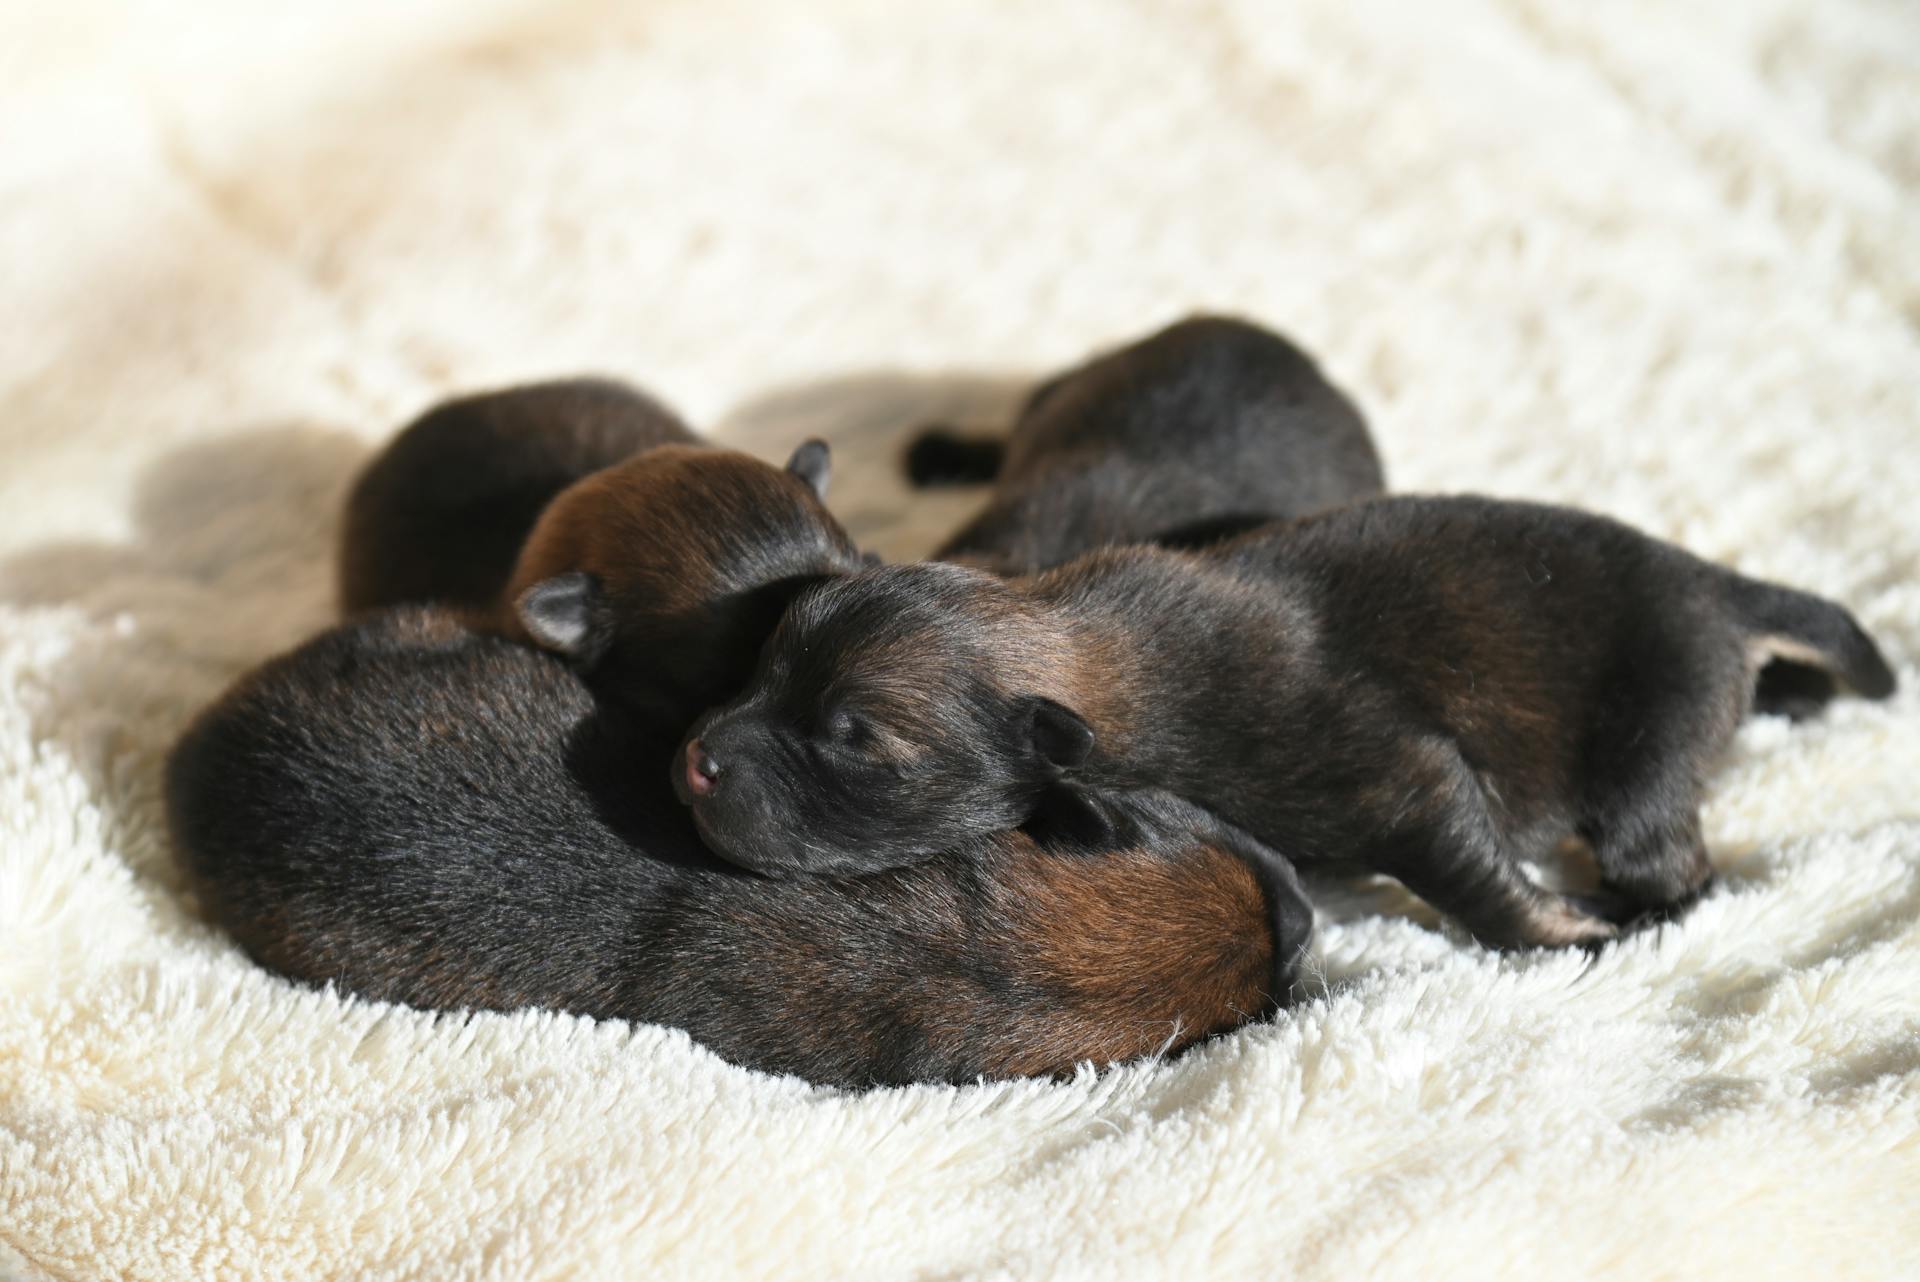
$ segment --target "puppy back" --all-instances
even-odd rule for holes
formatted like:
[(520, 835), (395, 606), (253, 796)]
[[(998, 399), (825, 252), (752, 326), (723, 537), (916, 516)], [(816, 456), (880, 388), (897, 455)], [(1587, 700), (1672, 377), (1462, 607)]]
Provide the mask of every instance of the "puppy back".
[(339, 595), (345, 614), (414, 601), (478, 607), (493, 603), (503, 589), (522, 544), (543, 507), (570, 484), (645, 450), (669, 443), (692, 444), (699, 440), (671, 410), (639, 390), (608, 380), (582, 379), (537, 384), (446, 401), (414, 420), (364, 471), (349, 496), (341, 545)]

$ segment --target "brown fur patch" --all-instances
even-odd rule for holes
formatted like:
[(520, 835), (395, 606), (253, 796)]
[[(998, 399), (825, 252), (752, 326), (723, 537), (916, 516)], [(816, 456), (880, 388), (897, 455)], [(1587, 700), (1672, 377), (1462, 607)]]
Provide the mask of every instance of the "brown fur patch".
[(546, 508), (524, 546), (506, 595), (512, 601), (534, 584), (561, 573), (584, 571), (598, 575), (610, 589), (641, 589), (664, 610), (683, 609), (706, 600), (712, 577), (707, 541), (698, 536), (703, 497), (696, 479), (709, 472), (732, 471), (735, 459), (750, 465), (739, 469), (750, 484), (764, 464), (696, 446), (665, 446), (588, 477), (563, 492)]
[(992, 888), (1010, 934), (1001, 944), (1009, 981), (1046, 990), (1051, 1000), (1043, 1008), (1018, 1019), (971, 1020), (974, 1028), (998, 1027), (993, 1046), (985, 1055), (988, 1071), (1000, 1076), (1058, 1073), (1081, 1061), (1114, 1062), (1179, 1048), (1244, 1022), (1267, 1006), (1272, 944), (1261, 891), (1242, 860), (1214, 847), (1194, 847), (1176, 860), (1136, 849), (1089, 856), (1037, 854), (1005, 869)]
[(1746, 642), (1745, 658), (1749, 671), (1755, 673), (1770, 661), (1783, 660), (1804, 665), (1826, 672), (1834, 671), (1835, 663), (1833, 656), (1800, 639), (1776, 634), (1763, 634), (1749, 637)]
[[(761, 585), (752, 576), (772, 548), (843, 556), (851, 566), (858, 555), (802, 479), (740, 452), (701, 446), (664, 445), (580, 481), (558, 496), (542, 514), (523, 549), (505, 594), (507, 606), (533, 585), (558, 574), (581, 571), (595, 575), (623, 613), (643, 612), (658, 619), (692, 619), (726, 595)], [(506, 619), (503, 626), (525, 639), (517, 621)]]
[(1563, 900), (1549, 899), (1529, 913), (1529, 922), (1535, 936), (1527, 942), (1535, 946), (1557, 947), (1604, 942), (1618, 937), (1621, 931), (1616, 925), (1581, 911)]

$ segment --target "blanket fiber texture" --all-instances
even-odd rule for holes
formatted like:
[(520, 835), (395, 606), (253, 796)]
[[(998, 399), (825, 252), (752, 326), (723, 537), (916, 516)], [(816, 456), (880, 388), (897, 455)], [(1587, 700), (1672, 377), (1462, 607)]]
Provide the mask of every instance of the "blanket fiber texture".
[[(1427, 0), (786, 4), (765, 0), (138, 5), (24, 0), (0, 18), (0, 1275), (27, 1278), (1830, 1279), (1920, 1276), (1920, 22), (1908, 0)], [(719, 436), (776, 459), (814, 431), (836, 443), (835, 507), (863, 541), (899, 557), (925, 551), (979, 496), (909, 497), (894, 475), (903, 434), (932, 415), (992, 419), (1035, 374), (1198, 309), (1245, 313), (1295, 335), (1366, 408), (1398, 490), (1489, 492), (1593, 507), (1741, 569), (1839, 597), (1878, 636), (1905, 684), (1884, 706), (1845, 700), (1808, 725), (1749, 721), (1710, 793), (1706, 829), (1723, 884), (1683, 923), (1589, 955), (1489, 953), (1384, 886), (1326, 902), (1312, 1000), (1176, 1060), (1084, 1071), (1073, 1080), (841, 1093), (727, 1066), (678, 1032), (552, 1014), (424, 1014), (292, 986), (248, 964), (186, 894), (163, 833), (159, 767), (185, 722), (239, 673), (331, 621), (331, 551), (344, 486), (386, 435), (439, 396), (535, 376), (598, 370), (647, 385)]]

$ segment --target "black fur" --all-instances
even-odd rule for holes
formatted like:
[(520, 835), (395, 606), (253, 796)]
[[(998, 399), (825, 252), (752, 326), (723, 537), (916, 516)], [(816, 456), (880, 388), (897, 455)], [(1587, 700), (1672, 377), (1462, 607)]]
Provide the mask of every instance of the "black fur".
[(480, 609), (493, 607), (507, 584), (523, 542), (545, 504), (573, 482), (657, 445), (698, 441), (673, 411), (639, 390), (605, 379), (574, 379), (538, 383), (443, 401), (406, 427), (361, 474), (349, 498), (342, 539), (340, 601), (345, 613), (417, 601)]
[[(1683, 907), (1709, 877), (1697, 816), (1705, 780), (1750, 700), (1759, 663), (1775, 654), (1823, 667), (1869, 698), (1885, 697), (1895, 680), (1872, 642), (1839, 605), (1734, 574), (1607, 519), (1552, 507), (1474, 499), (1384, 499), (1257, 531), (1204, 553), (1114, 549), (1014, 581), (943, 564), (884, 568), (822, 586), (798, 598), (770, 643), (754, 685), (694, 731), (724, 773), (711, 795), (689, 799), (710, 846), (763, 871), (870, 870), (902, 864), (1028, 816), (1061, 786), (1102, 792), (1164, 786), (1241, 827), (1298, 863), (1351, 859), (1391, 875), (1495, 945), (1556, 944), (1603, 940), (1615, 927), (1529, 882), (1519, 866), (1576, 834), (1592, 846), (1606, 886), (1635, 915)], [(1051, 699), (1083, 720), (1094, 743), (1083, 765), (1061, 760), (1057, 718), (1036, 731), (1035, 699)], [(851, 717), (861, 733), (841, 741), (822, 731)]]
[(1007, 574), (1054, 566), (1103, 546), (1170, 539), (1191, 546), (1211, 531), (1216, 539), (1268, 520), (1295, 516), (1378, 495), (1384, 488), (1382, 470), (1364, 420), (1349, 398), (1326, 380), (1310, 357), (1283, 337), (1247, 321), (1197, 316), (1057, 375), (1029, 397), (1002, 452), (939, 428), (925, 433), (908, 449), (908, 473), (919, 484), (998, 478), (988, 508), (936, 554), (943, 559), (966, 559)]
[(906, 451), (905, 466), (910, 483), (918, 489), (991, 483), (998, 476), (1006, 451), (1006, 443), (999, 439), (964, 435), (948, 427), (932, 427), (921, 430)]
[(1769, 663), (1758, 673), (1753, 698), (1753, 710), (1761, 714), (1785, 716), (1796, 721), (1816, 716), (1836, 694), (1836, 683), (1831, 674), (1816, 667), (1777, 658)]
[[(895, 866), (904, 852), (920, 857), (1018, 826), (1033, 812), (1041, 789), (1059, 776), (1030, 753), (1011, 755), (1004, 748), (1011, 727), (1030, 737), (1036, 724), (1037, 690), (1008, 694), (1001, 683), (1008, 666), (1039, 637), (1023, 634), (1018, 618), (999, 628), (973, 614), (981, 571), (930, 562), (896, 576), (884, 567), (842, 580), (863, 585), (850, 594), (811, 589), (798, 595), (763, 652), (758, 673), (744, 696), (698, 723), (669, 774), (709, 846), (740, 865), (773, 876), (800, 872), (848, 874)], [(697, 751), (715, 762), (716, 787), (702, 796), (688, 769)], [(853, 673), (842, 663), (847, 646), (872, 659)], [(911, 591), (890, 590), (910, 579)]]
[[(637, 736), (630, 718), (603, 716), (582, 681), (552, 656), (469, 630), (441, 611), (408, 609), (373, 615), (324, 635), (250, 675), (194, 724), (167, 764), (167, 803), (174, 843), (208, 912), (265, 966), (298, 979), (428, 1008), (546, 1008), (677, 1025), (735, 1063), (847, 1085), (1063, 1072), (1078, 1060), (1140, 1055), (1236, 1024), (1280, 994), (1269, 972), (1289, 978), (1311, 929), (1311, 911), (1283, 860), (1171, 797), (1103, 809), (1098, 838), (1128, 849), (1090, 856), (1008, 834), (968, 844), (917, 869), (855, 880), (762, 880), (712, 858), (664, 787), (635, 788), (633, 761), (666, 758), (673, 741)], [(1270, 899), (1234, 890), (1241, 859), (1251, 863)]]
[(786, 470), (806, 483), (818, 500), (826, 500), (831, 473), (831, 457), (829, 445), (822, 439), (810, 438), (797, 447), (786, 465)]

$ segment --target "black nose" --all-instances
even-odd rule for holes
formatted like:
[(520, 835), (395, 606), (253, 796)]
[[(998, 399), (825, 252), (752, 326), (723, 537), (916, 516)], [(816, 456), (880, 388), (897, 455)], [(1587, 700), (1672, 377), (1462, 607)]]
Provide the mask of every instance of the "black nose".
[(712, 793), (722, 772), (720, 766), (707, 752), (699, 740), (693, 740), (688, 744), (686, 753), (687, 763), (686, 779), (689, 789), (696, 795), (704, 796)]

